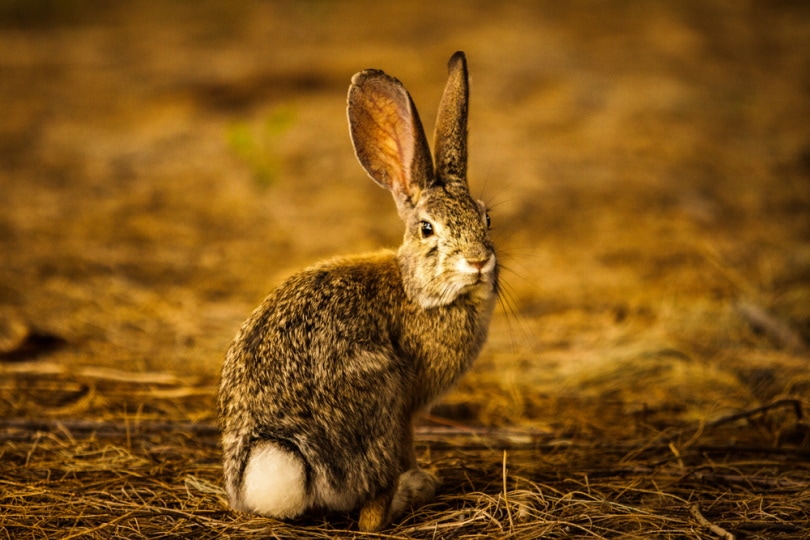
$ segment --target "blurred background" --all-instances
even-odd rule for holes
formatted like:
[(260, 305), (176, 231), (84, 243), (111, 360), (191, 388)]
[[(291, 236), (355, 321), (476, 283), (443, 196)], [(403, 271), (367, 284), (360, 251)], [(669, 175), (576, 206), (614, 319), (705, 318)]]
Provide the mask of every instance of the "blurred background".
[(433, 412), (469, 424), (518, 425), (586, 433), (629, 426), (628, 417), (667, 425), (715, 417), (789, 396), (810, 401), (807, 347), (810, 328), (810, 4), (799, 1), (557, 2), (379, 1), (195, 2), (188, 1), (0, 0), (0, 409), (5, 417), (120, 415), (212, 421), (218, 373), (229, 342), (244, 318), (283, 277), (326, 256), (397, 246), (403, 231), (390, 196), (367, 178), (353, 155), (345, 117), (345, 95), (353, 73), (373, 66), (404, 81), (430, 134), (452, 52), (466, 50), (471, 75), (470, 180), (472, 191), (489, 203), (506, 282), (487, 348), (470, 374)]

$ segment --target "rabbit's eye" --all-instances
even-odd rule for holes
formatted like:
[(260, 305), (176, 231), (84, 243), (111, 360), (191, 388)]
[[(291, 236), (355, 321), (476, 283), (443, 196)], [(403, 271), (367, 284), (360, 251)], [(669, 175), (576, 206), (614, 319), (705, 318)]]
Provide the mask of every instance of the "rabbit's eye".
[(485, 219), (488, 230), (491, 226), (491, 219), (489, 213), (485, 213)]
[(433, 227), (431, 223), (427, 221), (421, 221), (420, 226), (421, 234), (422, 238), (427, 238), (433, 235)]

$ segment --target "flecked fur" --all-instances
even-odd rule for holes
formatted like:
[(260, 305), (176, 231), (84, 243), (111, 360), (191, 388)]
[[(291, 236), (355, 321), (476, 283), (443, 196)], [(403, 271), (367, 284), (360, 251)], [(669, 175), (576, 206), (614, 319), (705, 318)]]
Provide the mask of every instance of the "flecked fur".
[[(470, 196), (466, 178), (467, 70), (463, 53), (453, 55), (435, 136), (437, 174), (412, 100), (400, 82), (378, 70), (367, 70), (354, 75), (347, 100), (350, 129), (358, 160), (374, 180), (391, 191), (407, 230), (400, 250), (337, 258), (322, 262), (288, 279), (266, 298), (239, 330), (225, 358), (219, 395), (225, 486), (233, 508), (287, 518), (314, 508), (360, 511), (360, 528), (378, 531), (413, 504), (422, 504), (432, 496), (437, 482), (434, 476), (417, 469), (412, 440), (412, 418), (448, 389), (471, 365), (484, 343), (497, 292), (497, 263), (488, 232), (486, 206)], [(300, 476), (302, 498), (276, 512), (246, 502), (244, 476), (250, 462), (250, 471), (264, 471), (291, 464), (279, 477), (290, 483)], [(266, 481), (261, 493), (273, 492), (274, 478), (251, 478), (250, 486)], [(284, 457), (276, 462), (254, 466), (254, 459)], [(430, 235), (425, 233), (425, 221), (431, 225)]]

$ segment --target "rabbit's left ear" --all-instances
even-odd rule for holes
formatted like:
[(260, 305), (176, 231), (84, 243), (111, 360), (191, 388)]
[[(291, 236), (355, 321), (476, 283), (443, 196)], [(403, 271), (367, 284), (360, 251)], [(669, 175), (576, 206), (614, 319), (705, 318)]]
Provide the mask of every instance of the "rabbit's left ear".
[(434, 137), (434, 147), (436, 162), (436, 173), (439, 182), (446, 183), (461, 181), (466, 185), (467, 157), (467, 126), (469, 91), (468, 73), (466, 59), (464, 52), (458, 50), (450, 59), (448, 63), (448, 80), (439, 107)]
[(356, 74), (349, 89), (347, 110), (351, 137), (358, 160), (372, 179), (392, 192), (401, 215), (405, 215), (416, 203), (422, 191), (435, 182), (432, 161), (427, 141), (418, 114), (409, 94), (400, 82), (381, 71), (369, 69)]

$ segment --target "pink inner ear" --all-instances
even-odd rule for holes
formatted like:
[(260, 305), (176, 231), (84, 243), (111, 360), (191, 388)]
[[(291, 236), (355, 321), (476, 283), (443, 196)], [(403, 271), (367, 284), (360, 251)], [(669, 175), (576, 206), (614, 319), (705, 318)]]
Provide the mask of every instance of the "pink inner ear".
[(403, 88), (401, 98), (398, 104), (400, 114), (398, 134), (398, 141), (404, 178), (406, 182), (410, 183), (411, 179), (411, 168), (414, 156), (414, 142), (416, 138), (413, 127), (413, 117), (409, 97)]
[(405, 122), (401, 118), (397, 125), (396, 132), (397, 137), (389, 143), (395, 145), (399, 160), (397, 164), (399, 171), (399, 175), (396, 180), (398, 184), (398, 191), (406, 195), (410, 196), (411, 192), (412, 178), (412, 164), (414, 152), (413, 139), (413, 134), (410, 122)]
[(394, 192), (409, 195), (411, 190), (411, 169), (414, 153), (412, 118), (408, 96), (404, 88), (385, 85), (375, 85), (378, 92), (378, 98), (372, 102), (378, 106), (376, 114), (371, 114), (380, 129), (382, 137), (376, 142), (381, 146), (380, 156), (387, 161), (386, 165), (392, 182), (390, 187)]
[(411, 162), (413, 158), (412, 132), (409, 122), (405, 119), (410, 116), (408, 112), (403, 110), (402, 104), (392, 101), (392, 109), (397, 111), (396, 115), (388, 114), (385, 118), (389, 123), (387, 129), (383, 128), (388, 137), (379, 143), (387, 148), (380, 153), (389, 160), (388, 166), (391, 171), (397, 173), (392, 175), (392, 179), (403, 191), (407, 191), (411, 172)]
[(414, 156), (414, 141), (413, 120), (409, 97), (403, 87), (393, 86), (388, 79), (379, 80), (367, 79), (356, 88), (350, 106), (350, 118), (353, 140), (358, 158), (365, 169), (375, 181), (392, 191), (397, 199), (411, 196), (412, 172), (412, 164)]

